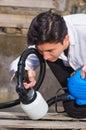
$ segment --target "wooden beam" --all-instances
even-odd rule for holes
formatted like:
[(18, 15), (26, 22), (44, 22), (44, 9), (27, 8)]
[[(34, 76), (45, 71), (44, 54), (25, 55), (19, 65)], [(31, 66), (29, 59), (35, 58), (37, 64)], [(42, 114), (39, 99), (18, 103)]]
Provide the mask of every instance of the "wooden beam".
[(39, 121), (27, 120), (14, 120), (8, 119), (10, 120), (2, 119), (0, 121), (0, 128), (33, 128), (48, 129), (78, 129), (85, 128), (86, 130), (86, 122), (82, 122), (78, 121), (80, 122), (76, 122), (72, 121), (74, 122), (70, 121), (72, 122), (68, 121), (45, 121), (37, 120)]
[(33, 7), (36, 8), (34, 7), (39, 8), (55, 8), (54, 3), (53, 5), (53, 0), (0, 0), (0, 6), (10, 6), (23, 7), (31, 7), (31, 8)]
[(67, 0), (0, 0), (0, 6), (4, 6), (17, 7), (22, 7), (26, 8), (24, 7), (31, 8), (38, 8), (41, 9), (39, 8), (46, 9), (54, 8), (60, 11), (64, 11), (67, 3)]
[(26, 28), (26, 30), (29, 26), (32, 20), (35, 16), (24, 15), (20, 15), (6, 14), (0, 14), (0, 27), (8, 27), (21, 28)]
[(66, 113), (60, 113), (62, 114), (56, 113), (47, 113), (46, 116), (39, 120), (31, 120), (24, 114), (26, 113), (17, 113), (13, 112), (15, 113), (9, 112), (0, 112), (0, 128), (33, 128), (48, 129), (60, 129), (58, 130), (63, 129), (86, 129), (86, 118), (82, 119), (78, 119), (72, 118), (67, 116)]

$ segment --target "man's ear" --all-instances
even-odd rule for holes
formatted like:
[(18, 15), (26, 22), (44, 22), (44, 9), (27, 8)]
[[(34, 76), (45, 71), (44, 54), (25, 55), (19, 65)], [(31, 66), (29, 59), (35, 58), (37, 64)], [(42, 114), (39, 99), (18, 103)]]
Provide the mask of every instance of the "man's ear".
[(69, 35), (66, 35), (63, 41), (63, 46), (64, 44), (65, 48), (68, 48), (69, 44)]

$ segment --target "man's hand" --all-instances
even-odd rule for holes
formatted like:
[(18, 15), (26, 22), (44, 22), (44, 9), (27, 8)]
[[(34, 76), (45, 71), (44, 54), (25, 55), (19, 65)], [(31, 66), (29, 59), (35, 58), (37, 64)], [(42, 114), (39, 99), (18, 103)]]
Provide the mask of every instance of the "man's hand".
[(29, 70), (27, 71), (28, 75), (28, 79), (30, 82), (31, 83), (24, 82), (23, 84), (26, 89), (34, 87), (34, 86), (36, 83), (35, 76), (36, 78), (36, 72), (33, 70)]
[(82, 68), (81, 77), (84, 79), (86, 75), (86, 63)]

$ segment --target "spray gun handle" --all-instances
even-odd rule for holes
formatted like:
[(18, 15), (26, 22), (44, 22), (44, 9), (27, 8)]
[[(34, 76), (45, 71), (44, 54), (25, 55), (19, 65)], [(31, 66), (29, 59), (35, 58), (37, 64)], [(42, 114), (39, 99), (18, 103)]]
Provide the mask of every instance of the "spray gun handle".
[(23, 82), (31, 83), (30, 82), (28, 78), (28, 74), (26, 70), (25, 70), (23, 78)]

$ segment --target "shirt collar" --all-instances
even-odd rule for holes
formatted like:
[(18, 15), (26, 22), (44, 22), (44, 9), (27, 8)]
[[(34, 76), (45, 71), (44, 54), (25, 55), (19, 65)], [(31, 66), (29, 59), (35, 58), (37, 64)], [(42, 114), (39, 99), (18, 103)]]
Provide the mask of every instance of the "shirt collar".
[(67, 61), (68, 60), (67, 55), (66, 57), (63, 51), (59, 57), (59, 59), (61, 59)]

